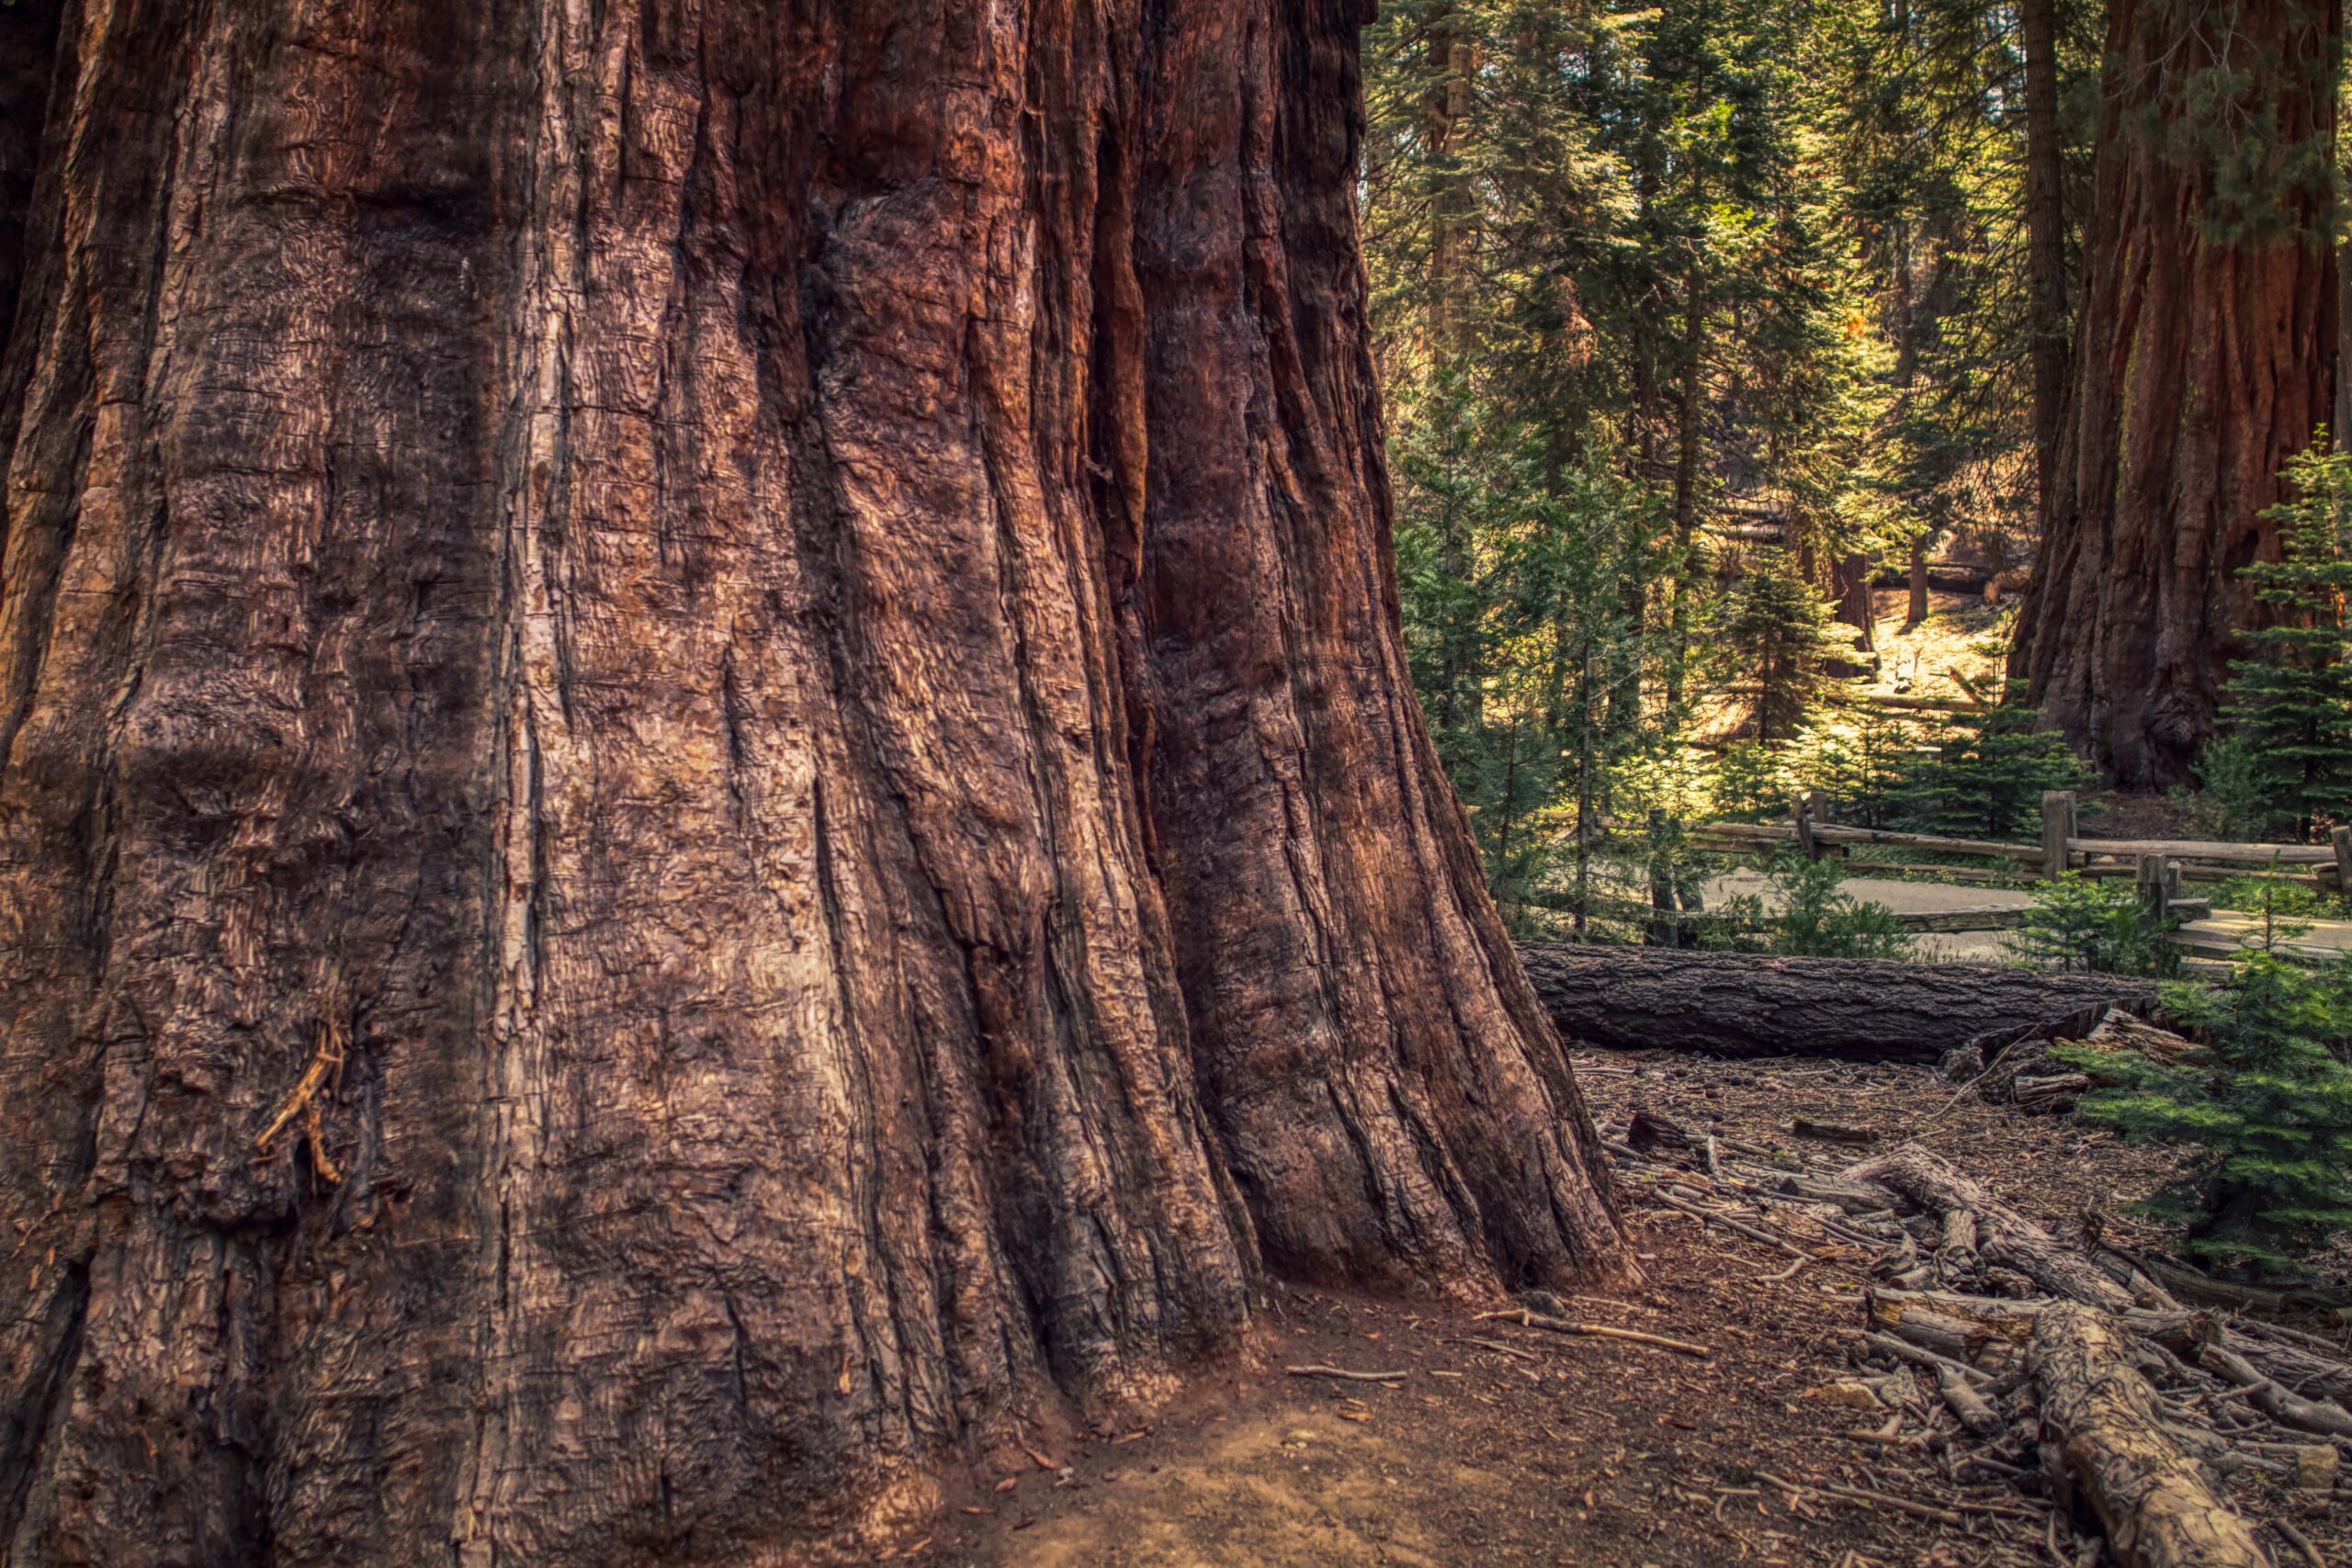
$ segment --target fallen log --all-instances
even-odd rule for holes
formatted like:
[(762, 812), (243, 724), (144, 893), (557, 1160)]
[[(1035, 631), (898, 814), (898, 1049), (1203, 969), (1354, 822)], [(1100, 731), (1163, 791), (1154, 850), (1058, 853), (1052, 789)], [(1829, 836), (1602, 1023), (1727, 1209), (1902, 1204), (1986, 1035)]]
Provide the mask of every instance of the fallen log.
[[(2263, 1336), (2279, 1333), (2275, 1326), (2242, 1321), (2232, 1326), (2208, 1313), (2138, 1308), (2115, 1314), (2119, 1326), (2173, 1353), (2184, 1362), (2198, 1363), (2209, 1348), (2223, 1352), (2227, 1359), (2208, 1370), (2245, 1389), (2267, 1382), (2296, 1402), (2275, 1412), (2256, 1402), (2282, 1424), (2334, 1436), (2352, 1435), (2352, 1365), (2341, 1359)], [(1946, 1291), (1905, 1291), (1877, 1287), (1866, 1295), (1866, 1318), (1871, 1328), (1945, 1350), (1954, 1324), (1965, 1325), (1963, 1359), (1974, 1361), (1989, 1345), (2025, 1346), (2051, 1300), (2005, 1300)]]
[(2352, 1416), (2337, 1405), (2307, 1399), (2278, 1387), (2275, 1380), (2257, 1371), (2245, 1357), (2219, 1344), (2208, 1344), (2199, 1348), (2198, 1362), (2207, 1370), (2224, 1377), (2235, 1386), (2251, 1391), (2251, 1401), (2267, 1415), (2281, 1424), (2332, 1437), (2352, 1438)]
[(1848, 1180), (1874, 1182), (1891, 1190), (1916, 1205), (1940, 1217), (1965, 1212), (1973, 1223), (1978, 1252), (1986, 1261), (2011, 1269), (2057, 1296), (2115, 1312), (2134, 1306), (2134, 1296), (2082, 1253), (2061, 1244), (2045, 1230), (1995, 1198), (1980, 1185), (1918, 1145), (1907, 1145), (1849, 1168), (1843, 1174)]
[(2115, 1557), (2128, 1568), (2267, 1568), (2269, 1562), (2247, 1523), (2215, 1495), (2200, 1466), (2168, 1433), (2159, 1415), (2154, 1390), (2132, 1365), (2130, 1337), (2107, 1315), (2082, 1307), (2057, 1303), (2037, 1314), (2030, 1356), (2045, 1438), (2062, 1455), (2065, 1476), (2101, 1522)]
[(1894, 961), (1781, 958), (1648, 948), (1522, 942), (1519, 952), (1537, 995), (1564, 1037), (1573, 1043), (1615, 1049), (1656, 1047), (1743, 1058), (1805, 1055), (1864, 1061), (1935, 1062), (1942, 1054), (1988, 1032), (2026, 1030), (2052, 1018), (2116, 1002), (2143, 1008), (2154, 1002), (2154, 982), (2115, 976), (2052, 974), (1994, 965), (1918, 964)]

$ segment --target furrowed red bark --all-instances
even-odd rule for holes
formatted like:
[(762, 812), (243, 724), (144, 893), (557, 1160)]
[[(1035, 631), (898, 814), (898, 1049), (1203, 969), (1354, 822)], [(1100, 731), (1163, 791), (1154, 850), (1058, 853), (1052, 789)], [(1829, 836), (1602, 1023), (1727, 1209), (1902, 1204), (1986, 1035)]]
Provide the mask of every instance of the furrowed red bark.
[[(2340, 5), (2243, 0), (2211, 8), (2119, 0), (2109, 7), (2103, 113), (2075, 335), (2073, 394), (2066, 403), (2050, 518), (2011, 654), (2010, 675), (2028, 681), (2030, 699), (2117, 781), (2137, 788), (2182, 781), (2212, 728), (2234, 632), (2256, 623), (2262, 608), (2237, 571), (2278, 553), (2276, 526), (2262, 513), (2286, 497), (2278, 473), (2330, 412), (2337, 301), (2325, 175), (2308, 173), (2333, 164)], [(2031, 182), (2036, 276), (2045, 270), (2055, 222), (2047, 170)], [(2036, 288), (2037, 389), (2055, 344), (2058, 301)], [(2241, 202), (2215, 172), (2221, 164), (2277, 188)], [(2038, 418), (2052, 405), (2038, 389)]]
[(2037, 536), (2050, 539), (2061, 478), (2071, 354), (2064, 195), (2064, 150), (2058, 54), (2057, 0), (2021, 0), (2018, 14), (2025, 74), (2025, 204), (2029, 244), (2027, 276), (2031, 345)]
[(925, 10), (680, 0), (607, 6), (80, 0), (0, 91), (44, 99), (5, 359), (6, 556), (0, 578), (0, 1548), (7, 1562), (797, 1562), (879, 1539), (935, 1507), (941, 1479), (1045, 1427), (1148, 1405), (1246, 1335), (1259, 1269), (1461, 1296), (1629, 1269), (1566, 1060), (1512, 957), (1418, 717), (1400, 650), (1353, 213), (1357, 15), (1334, 5)]

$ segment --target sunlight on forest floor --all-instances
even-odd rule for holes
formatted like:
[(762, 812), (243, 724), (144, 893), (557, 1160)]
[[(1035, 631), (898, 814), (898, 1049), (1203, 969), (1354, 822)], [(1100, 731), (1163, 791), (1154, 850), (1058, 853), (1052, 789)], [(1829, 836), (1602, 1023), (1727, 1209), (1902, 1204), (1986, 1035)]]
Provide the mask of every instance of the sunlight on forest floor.
[(1929, 617), (1915, 628), (1904, 629), (1907, 595), (1904, 589), (1876, 590), (1872, 601), (1877, 621), (1874, 632), (1881, 662), (1879, 677), (1865, 685), (1867, 691), (1939, 698), (1997, 698), (2003, 687), (2008, 630), (2017, 612), (2014, 596), (1989, 609), (1977, 595), (1955, 592), (1931, 592)]

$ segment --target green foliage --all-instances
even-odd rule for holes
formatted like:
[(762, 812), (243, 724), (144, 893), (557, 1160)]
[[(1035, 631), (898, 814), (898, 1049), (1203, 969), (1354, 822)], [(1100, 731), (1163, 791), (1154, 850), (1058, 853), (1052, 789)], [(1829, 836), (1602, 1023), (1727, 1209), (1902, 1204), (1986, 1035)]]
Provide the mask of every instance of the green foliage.
[(1611, 770), (1665, 728), (1671, 712), (1654, 707), (1648, 727), (1633, 721), (1623, 695), (1657, 680), (1668, 640), (1644, 617), (1647, 587), (1663, 569), (1657, 508), (1600, 465), (1548, 472), (1537, 436), (1504, 418), (1467, 373), (1450, 369), (1429, 384), (1396, 442), (1396, 553), (1408, 660), (1441, 758), (1469, 814), (1498, 904), (1518, 931), (1540, 930), (1565, 878), (1577, 890), (1568, 907), (1580, 915)]
[[(1892, 822), (1911, 761), (1865, 732), (1822, 749), (1834, 668), (1854, 653), (1825, 609), (1828, 591), (1851, 613), (1858, 574), (1922, 534), (1965, 533), (2003, 559), (2006, 521), (2031, 512), (2017, 161), (2022, 129), (2014, 17), (1959, 0), (1828, 0), (1796, 9), (1753, 1), (1390, 0), (1366, 34), (1362, 214), (1375, 360), (1389, 411), (1403, 614), (1414, 679), (1446, 767), (1468, 807), (1504, 915), (1520, 930), (1584, 928), (1596, 879), (1641, 884), (1644, 761), (1675, 755), (1702, 715), (1712, 736), (1743, 719), (1760, 746), (1725, 758), (1723, 816), (1781, 817), (1794, 774), (1827, 776), (1849, 820)], [(2068, 80), (2086, 79), (2098, 28), (2086, 0), (2062, 0)]]
[(1947, 727), (1936, 757), (1914, 770), (1909, 779), (1904, 818), (1927, 831), (2013, 841), (2039, 831), (2042, 795), (2049, 790), (2086, 790), (2094, 778), (2058, 734), (2038, 728), (2040, 711), (2015, 703), (1953, 718)]
[(2352, 592), (2352, 457), (2328, 450), (2324, 440), (2290, 461), (2285, 473), (2298, 495), (2267, 513), (2278, 524), (2283, 559), (2253, 563), (2241, 571), (2268, 612), (2271, 624), (2243, 634), (2252, 651), (2235, 665), (2224, 688), (2223, 718), (2235, 731), (2228, 740), (2207, 746), (2205, 766), (2223, 773), (2237, 809), (2259, 820), (2261, 838), (2275, 829), (2305, 838), (2327, 825), (2352, 821), (2352, 618), (2346, 613)]
[(1713, 779), (1712, 815), (1717, 820), (1758, 822), (1785, 818), (1790, 811), (1792, 787), (1784, 750), (1751, 739), (1732, 743), (1723, 750)]
[(2211, 896), (2214, 906), (2253, 915), (2260, 921), (2241, 942), (2250, 950), (2267, 953), (2281, 951), (2281, 946), (2309, 933), (2315, 919), (2329, 912), (2319, 894), (2310, 886), (2267, 878), (2245, 876), (2231, 878), (2218, 886)]
[(2209, 740), (2199, 753), (2195, 770), (2199, 787), (2192, 791), (2177, 786), (2167, 794), (2186, 810), (2191, 828), (2200, 835), (2222, 840), (2261, 841), (2278, 821), (2274, 784), (2260, 749), (2245, 734), (2222, 734)]
[(1737, 895), (1726, 902), (1724, 919), (1706, 928), (1711, 944), (1729, 950), (1788, 956), (1904, 959), (1911, 956), (1917, 943), (1891, 912), (1882, 905), (1857, 900), (1842, 891), (1843, 866), (1834, 856), (1811, 862), (1800, 854), (1779, 855), (1765, 868), (1770, 892), (1766, 896)]
[(1744, 575), (1728, 599), (1714, 646), (1744, 675), (1736, 689), (1751, 698), (1754, 737), (1767, 747), (1792, 739), (1835, 686), (1825, 665), (1850, 651), (1846, 638), (1832, 630), (1831, 614), (1819, 591), (1798, 576), (1787, 550), (1768, 545), (1754, 551)]
[(2352, 1228), (2352, 968), (2341, 962), (2316, 966), (2261, 952), (2240, 959), (2227, 985), (2167, 987), (2164, 1004), (2175, 1021), (2202, 1041), (2200, 1050), (2183, 1063), (2161, 1062), (2142, 1055), (2075, 1048), (2055, 1053), (2109, 1085), (2083, 1102), (2083, 1112), (2138, 1138), (2188, 1145), (2200, 1152), (2188, 1171), (2144, 1207), (2188, 1226), (2184, 1250), (2222, 1264), (2256, 1270), (2293, 1272), (2328, 1237)]
[(1831, 799), (1838, 822), (1868, 828), (1889, 828), (1902, 809), (1913, 773), (1920, 766), (1918, 724), (1894, 711), (1866, 702), (1857, 705), (1848, 716), (1817, 726), (1799, 745), (1792, 773), (1801, 788), (1820, 791)]
[(2167, 973), (2175, 961), (2162, 931), (2154, 929), (2131, 884), (2089, 878), (2071, 870), (2058, 878), (2034, 883), (2023, 924), (2006, 937), (2004, 946), (2018, 963), (2069, 971), (2143, 976)]
[(2166, 163), (2199, 169), (2208, 192), (2195, 219), (2209, 244), (2240, 245), (2325, 242), (2335, 178), (2334, 125), (2327, 119), (2312, 125), (2307, 105), (2332, 97), (2339, 66), (2335, 29), (2320, 6), (2284, 6), (2284, 28), (2276, 10), (2247, 11), (2254, 0), (2145, 0), (2130, 10), (2140, 36), (2122, 40), (2130, 65), (2118, 74), (2117, 109)]

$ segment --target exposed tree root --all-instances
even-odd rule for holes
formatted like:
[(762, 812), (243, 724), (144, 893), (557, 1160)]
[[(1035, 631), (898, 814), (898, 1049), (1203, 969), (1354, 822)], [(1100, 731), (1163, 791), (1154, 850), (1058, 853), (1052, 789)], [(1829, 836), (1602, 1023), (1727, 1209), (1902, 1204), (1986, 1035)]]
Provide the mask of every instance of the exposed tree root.
[[(1938, 1156), (1908, 1145), (1829, 1175), (1793, 1175), (1716, 1153), (1702, 1175), (1700, 1145), (1653, 1134), (1646, 1152), (1615, 1142), (1609, 1148), (1648, 1181), (1654, 1201), (1791, 1251), (1822, 1237), (1863, 1247), (1869, 1271), (1885, 1283), (1865, 1294), (1865, 1325), (1852, 1338), (1866, 1386), (1908, 1390), (1883, 1431), (1852, 1433), (1856, 1440), (1949, 1449), (1962, 1469), (1978, 1465), (2067, 1506), (2084, 1529), (2105, 1532), (2109, 1560), (2128, 1568), (2265, 1568), (2273, 1561), (2221, 1490), (2228, 1473), (2253, 1468), (2297, 1487), (2334, 1486), (2339, 1450), (2352, 1449), (2352, 1367), (2324, 1341), (2257, 1323), (2236, 1331), (2220, 1314), (2191, 1311), (2120, 1255), (2095, 1256), (2096, 1237), (2056, 1238)], [(1942, 1520), (1961, 1506), (1832, 1492), (1849, 1502), (1870, 1502)], [(1935, 1390), (1921, 1405), (1910, 1367), (1925, 1370)]]
[(2168, 1432), (2150, 1383), (2132, 1366), (2131, 1336), (2109, 1314), (2061, 1302), (2037, 1314), (2030, 1357), (2044, 1441), (2064, 1461), (2062, 1489), (2075, 1489), (2102, 1523), (2116, 1557), (2133, 1568), (2267, 1568), (2268, 1562), (2248, 1524), (2216, 1495), (2200, 1467)]

